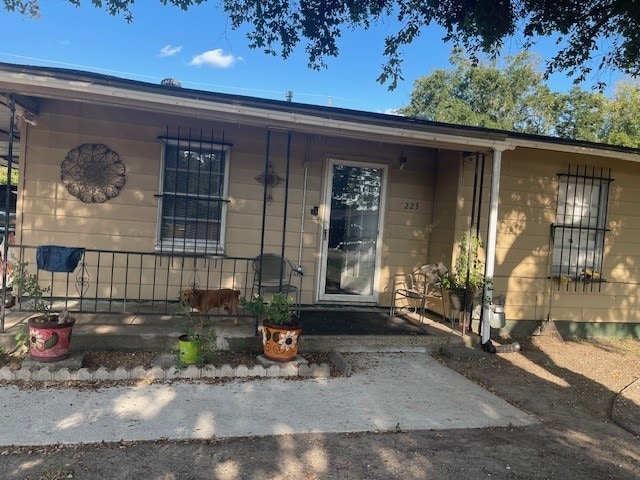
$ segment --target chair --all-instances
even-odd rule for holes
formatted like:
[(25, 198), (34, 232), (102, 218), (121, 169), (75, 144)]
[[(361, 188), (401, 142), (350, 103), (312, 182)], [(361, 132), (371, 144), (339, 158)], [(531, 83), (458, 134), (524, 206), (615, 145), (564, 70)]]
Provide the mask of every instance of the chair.
[(302, 273), (293, 268), (292, 264), (285, 258), (276, 254), (263, 254), (258, 256), (253, 260), (254, 278), (254, 285), (260, 295), (264, 293), (274, 293), (293, 294), (295, 301), (295, 314), (298, 318), (300, 315), (301, 292), (297, 285), (293, 285), (293, 275), (302, 275)]
[[(418, 313), (419, 308), (420, 321), (422, 321), (428, 298), (430, 294), (432, 287), (436, 286), (440, 278), (447, 274), (447, 268), (441, 262), (437, 264), (426, 264), (413, 271), (410, 275), (401, 274), (394, 276), (394, 288), (390, 315), (394, 316), (396, 308), (396, 300), (398, 296), (402, 297), (408, 300), (419, 301), (420, 306), (414, 306), (413, 313)], [(445, 316), (444, 303), (444, 296), (441, 296), (443, 304), (443, 317)], [(397, 282), (397, 277), (403, 277), (403, 281)]]

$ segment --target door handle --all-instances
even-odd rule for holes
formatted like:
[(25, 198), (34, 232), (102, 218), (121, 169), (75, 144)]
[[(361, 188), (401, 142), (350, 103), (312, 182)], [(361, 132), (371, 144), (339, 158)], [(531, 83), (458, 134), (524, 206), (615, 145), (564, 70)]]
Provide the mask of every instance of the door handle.
[(323, 241), (326, 241), (327, 240), (327, 236), (328, 230), (329, 229), (325, 228), (323, 230)]

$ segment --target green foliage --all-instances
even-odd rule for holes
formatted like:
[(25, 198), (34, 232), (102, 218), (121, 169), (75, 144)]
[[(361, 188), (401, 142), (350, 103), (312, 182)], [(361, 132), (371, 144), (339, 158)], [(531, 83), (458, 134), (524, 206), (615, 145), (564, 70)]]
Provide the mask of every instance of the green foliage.
[(14, 336), (15, 343), (16, 341), (15, 347), (12, 353), (16, 352), (15, 353), (19, 355), (25, 355), (29, 351), (30, 343), (30, 338), (27, 327), (23, 325)]
[(468, 290), (476, 293), (480, 291), (488, 280), (484, 277), (485, 269), (484, 262), (481, 260), (480, 255), (483, 245), (481, 239), (476, 235), (466, 231), (460, 238), (458, 242), (458, 250), (455, 263), (452, 269), (445, 276), (440, 279), (439, 284), (443, 289), (454, 291), (461, 291)]
[(640, 147), (640, 89), (637, 83), (634, 84), (621, 82), (616, 86), (614, 99), (605, 104), (604, 108), (606, 113), (604, 120), (602, 138), (603, 141), (610, 144), (638, 148)]
[[(617, 0), (591, 0), (584, 2), (552, 2), (513, 0), (498, 2), (491, 0), (453, 0), (445, 2), (438, 0), (364, 0), (347, 2), (320, 0), (295, 1), (223, 0), (222, 5), (234, 30), (247, 25), (249, 46), (286, 59), (300, 43), (304, 44), (310, 69), (326, 68), (325, 58), (339, 55), (338, 41), (345, 29), (367, 29), (372, 25), (383, 22), (395, 29), (384, 40), (384, 63), (378, 81), (394, 89), (402, 78), (402, 59), (404, 47), (417, 40), (425, 27), (438, 24), (445, 32), (443, 39), (463, 48), (476, 60), (481, 53), (497, 56), (505, 41), (518, 37), (525, 48), (529, 48), (542, 38), (549, 38), (556, 46), (556, 51), (546, 63), (545, 75), (562, 70), (578, 84), (595, 70), (617, 70), (632, 75), (640, 75), (640, 36), (636, 3)], [(105, 9), (110, 15), (121, 15), (130, 23), (133, 19), (133, 0), (90, 0), (94, 6)], [(40, 15), (39, 0), (4, 0), (5, 9), (36, 17)], [(171, 5), (186, 10), (207, 0), (158, 0), (163, 5)], [(80, 5), (82, 0), (67, 0), (71, 5)]]
[(210, 322), (206, 316), (200, 315), (194, 316), (192, 313), (192, 308), (183, 296), (179, 295), (176, 314), (184, 316), (187, 321), (181, 325), (181, 329), (186, 340), (194, 344), (198, 354), (196, 365), (201, 366), (212, 363), (215, 358), (217, 351), (217, 335), (214, 328), (210, 327)]
[(603, 129), (606, 121), (609, 99), (599, 92), (587, 92), (575, 86), (567, 94), (555, 94), (556, 107), (555, 131), (547, 132), (562, 138), (599, 142), (606, 141), (603, 135)]
[(49, 319), (51, 316), (50, 308), (51, 308), (50, 302), (46, 300), (44, 295), (50, 292), (51, 286), (43, 287), (41, 286), (36, 275), (28, 272), (28, 262), (18, 262), (14, 272), (14, 288), (17, 287), (19, 295), (27, 298), (28, 303), (30, 303), (34, 311), (38, 312), (38, 317), (42, 319)]
[(545, 85), (543, 75), (537, 71), (538, 60), (525, 52), (512, 57), (506, 57), (504, 66), (495, 62), (475, 63), (459, 51), (454, 51), (450, 60), (452, 67), (446, 70), (438, 70), (417, 80), (408, 105), (398, 111), (402, 114), (434, 121), (552, 136), (563, 138), (640, 148), (640, 89), (637, 84), (618, 83), (613, 100), (600, 92), (585, 91), (576, 86), (566, 93), (553, 92)]
[(249, 300), (245, 299), (244, 297), (240, 299), (240, 303), (244, 308), (258, 317), (274, 325), (289, 325), (296, 322), (293, 319), (294, 309), (292, 300), (288, 295), (281, 293), (274, 293), (269, 301), (265, 301), (261, 295), (255, 295)]
[(434, 121), (507, 130), (513, 130), (534, 134), (543, 134), (547, 133), (553, 120), (554, 97), (543, 83), (543, 75), (537, 71), (538, 59), (526, 53), (507, 57), (504, 66), (500, 66), (494, 61), (487, 63), (475, 63), (458, 50), (454, 50), (450, 59), (451, 68), (447, 70), (438, 70), (417, 80), (408, 105), (398, 111), (404, 115), (423, 118)]
[[(0, 166), (0, 185), (6, 185), (8, 184), (7, 180), (8, 174), (8, 167), (6, 166)], [(18, 183), (18, 171), (16, 168), (12, 168), (11, 181), (11, 185), (17, 185)]]

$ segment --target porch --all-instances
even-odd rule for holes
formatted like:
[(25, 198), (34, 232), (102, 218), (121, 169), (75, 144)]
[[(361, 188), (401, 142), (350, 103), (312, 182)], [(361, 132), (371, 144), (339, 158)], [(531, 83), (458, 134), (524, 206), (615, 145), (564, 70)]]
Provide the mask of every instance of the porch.
[[(420, 321), (419, 315), (409, 312), (391, 318), (387, 309), (376, 308), (362, 309), (347, 308), (324, 310), (306, 308), (301, 311), (300, 320), (303, 325), (303, 334), (300, 341), (300, 353), (331, 351), (351, 352), (392, 351), (420, 351), (435, 352), (446, 346), (478, 344), (478, 335), (468, 333), (464, 336), (435, 314), (427, 312)], [(169, 351), (177, 347), (177, 338), (182, 334), (181, 325), (186, 321), (183, 317), (161, 314), (123, 312), (119, 313), (73, 313), (76, 321), (73, 332), (72, 350), (138, 350)], [(211, 316), (211, 323), (216, 330), (219, 349), (238, 351), (261, 352), (261, 337), (256, 334), (256, 322), (252, 316), (239, 316), (239, 326), (234, 325), (234, 316)], [(5, 330), (0, 335), (0, 348), (9, 349), (15, 344), (14, 336), (26, 324), (26, 320), (34, 312), (8, 311), (5, 318)], [(330, 326), (318, 324), (318, 311), (336, 317)], [(308, 328), (309, 334), (305, 334), (305, 323)]]

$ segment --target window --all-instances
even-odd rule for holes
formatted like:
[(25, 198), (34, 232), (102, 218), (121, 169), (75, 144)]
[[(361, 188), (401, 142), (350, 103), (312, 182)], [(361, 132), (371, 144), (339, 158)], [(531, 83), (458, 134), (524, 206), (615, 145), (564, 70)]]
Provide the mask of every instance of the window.
[(163, 250), (212, 253), (223, 253), (224, 245), (224, 230), (227, 201), (227, 181), (230, 146), (226, 144), (206, 143), (190, 140), (181, 140), (165, 139), (159, 210), (158, 249)]
[(569, 173), (559, 175), (559, 186), (556, 224), (552, 225), (553, 239), (553, 254), (552, 275), (558, 278), (585, 281), (600, 281), (603, 264), (605, 234), (608, 230), (606, 226), (609, 187), (611, 180), (609, 172), (606, 178), (601, 170), (598, 175), (594, 168), (588, 173), (586, 166), (581, 173), (577, 167), (574, 174), (569, 166)]

